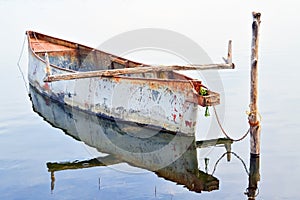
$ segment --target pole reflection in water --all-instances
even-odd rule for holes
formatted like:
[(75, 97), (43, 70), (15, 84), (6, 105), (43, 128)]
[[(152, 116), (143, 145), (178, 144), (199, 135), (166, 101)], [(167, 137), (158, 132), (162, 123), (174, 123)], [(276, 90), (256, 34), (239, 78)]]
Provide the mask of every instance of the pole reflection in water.
[(217, 161), (214, 166), (214, 168), (211, 174), (212, 176), (214, 175), (218, 165), (221, 160), (227, 155), (227, 159), (229, 156), (231, 159), (231, 154), (235, 156), (238, 160), (240, 160), (248, 176), (248, 188), (247, 188), (245, 193), (243, 194), (247, 195), (248, 199), (249, 200), (255, 200), (259, 193), (258, 183), (260, 180), (260, 174), (259, 169), (260, 157), (257, 155), (251, 154), (250, 159), (250, 170), (248, 171), (247, 167), (243, 159), (238, 155), (234, 152), (228, 152), (228, 151), (222, 155)]
[(248, 187), (246, 192), (244, 193), (248, 196), (248, 200), (252, 200), (255, 199), (259, 192), (258, 185), (258, 181), (260, 181), (260, 173), (259, 171), (260, 157), (255, 155), (251, 154), (250, 159), (250, 170), (249, 174)]
[(78, 169), (99, 166), (107, 166), (125, 162), (130, 165), (152, 171), (158, 176), (184, 186), (190, 190), (195, 192), (219, 190), (219, 180), (206, 172), (199, 171), (196, 148), (202, 145), (205, 147), (212, 145), (228, 143), (228, 140), (218, 140), (201, 143), (195, 142), (194, 137), (189, 137), (171, 134), (161, 130), (157, 130), (141, 127), (136, 124), (127, 124), (113, 120), (104, 119), (99, 117), (58, 103), (45, 96), (38, 93), (31, 86), (30, 93), (34, 111), (36, 112), (54, 127), (62, 129), (66, 134), (90, 146), (95, 148), (100, 152), (109, 154), (109, 155), (82, 161), (69, 162), (63, 163), (47, 163), (48, 170), (51, 174), (51, 190), (54, 190), (55, 177), (54, 175), (56, 171), (71, 169)]

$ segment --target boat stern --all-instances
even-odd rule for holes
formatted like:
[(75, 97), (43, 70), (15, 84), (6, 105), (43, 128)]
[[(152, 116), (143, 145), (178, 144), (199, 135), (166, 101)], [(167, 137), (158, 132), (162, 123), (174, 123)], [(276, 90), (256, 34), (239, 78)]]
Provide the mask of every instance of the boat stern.
[(205, 86), (204, 86), (200, 80), (193, 80), (191, 81), (194, 89), (193, 93), (194, 93), (194, 102), (203, 107), (212, 106), (214, 106), (220, 104), (220, 94), (216, 92), (210, 90)]
[(198, 104), (204, 107), (209, 106), (214, 106), (220, 104), (220, 94), (209, 90), (207, 91), (209, 92), (205, 95), (198, 95)]

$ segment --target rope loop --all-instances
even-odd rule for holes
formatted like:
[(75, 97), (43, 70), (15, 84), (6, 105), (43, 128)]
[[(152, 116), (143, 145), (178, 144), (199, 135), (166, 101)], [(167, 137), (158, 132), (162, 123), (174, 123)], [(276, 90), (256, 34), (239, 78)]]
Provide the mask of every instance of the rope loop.
[(223, 134), (229, 139), (235, 142), (241, 141), (242, 140), (249, 134), (250, 130), (250, 127), (246, 132), (241, 138), (237, 139), (232, 139), (226, 132), (222, 126), (222, 125), (221, 123), (215, 107), (214, 105), (213, 108), (216, 118), (218, 124)]
[(260, 122), (261, 120), (262, 122), (262, 117), (260, 113), (258, 111), (254, 110), (255, 111), (246, 111), (247, 116), (248, 114), (248, 118), (252, 115), (256, 115), (254, 116), (258, 115), (259, 119), (254, 122), (253, 123), (250, 119), (248, 122), (250, 126), (250, 127), (254, 127), (259, 126)]

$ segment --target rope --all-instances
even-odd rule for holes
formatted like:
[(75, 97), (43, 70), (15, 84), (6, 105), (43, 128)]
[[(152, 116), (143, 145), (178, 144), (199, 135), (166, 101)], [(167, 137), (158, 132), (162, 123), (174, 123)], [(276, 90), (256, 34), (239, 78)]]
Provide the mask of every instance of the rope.
[(254, 196), (250, 196), (249, 198), (249, 189), (251, 188), (247, 188), (245, 192), (243, 193), (248, 196), (248, 199), (254, 199), (255, 200), (257, 196), (258, 196), (260, 192), (259, 187), (255, 188), (257, 189), (257, 191), (255, 195)]
[(259, 112), (255, 110), (256, 111), (253, 111), (249, 112), (251, 111), (246, 111), (246, 113), (248, 116), (253, 115), (258, 115), (259, 118), (260, 119), (255, 122), (251, 122), (250, 119), (248, 122), (251, 127), (259, 126), (260, 122), (261, 120), (262, 122), (262, 117), (260, 113)]
[(19, 72), (21, 73), (22, 77), (27, 93), (29, 93), (29, 88), (28, 90), (27, 82), (26, 80), (23, 72), (20, 65), (20, 61), (23, 55), (24, 49), (26, 38), (26, 37), (25, 35), (23, 42), (23, 43), (20, 54), (17, 64)]
[(249, 176), (250, 173), (249, 172), (244, 161), (243, 160), (243, 159), (234, 152), (225, 152), (217, 161), (214, 166), (214, 167), (213, 171), (211, 175), (213, 176), (216, 170), (217, 166), (222, 158), (224, 158), (224, 156), (228, 154), (232, 154), (241, 161), (248, 176)]
[[(240, 163), (242, 163), (246, 173), (247, 173), (248, 176), (250, 176), (250, 174), (247, 168), (245, 163), (241, 157), (239, 156), (234, 152), (226, 152), (224, 153), (223, 153), (219, 159), (217, 161), (214, 166), (214, 167), (213, 171), (211, 175), (213, 176), (216, 170), (218, 163), (219, 165), (220, 160), (222, 160), (223, 159), (225, 155), (230, 154), (232, 154), (242, 162)], [(258, 187), (257, 186), (257, 191), (254, 197), (248, 197), (248, 199), (256, 199), (254, 198), (258, 196), (260, 191)], [(243, 194), (249, 195), (249, 188), (250, 190), (249, 186), (246, 190), (247, 191)]]
[(218, 124), (223, 134), (229, 139), (235, 142), (241, 141), (242, 140), (249, 134), (250, 130), (250, 127), (246, 132), (241, 138), (237, 139), (232, 139), (226, 132), (222, 126), (222, 125), (219, 118), (218, 114), (217, 114), (215, 106), (213, 106), (213, 108), (216, 118)]

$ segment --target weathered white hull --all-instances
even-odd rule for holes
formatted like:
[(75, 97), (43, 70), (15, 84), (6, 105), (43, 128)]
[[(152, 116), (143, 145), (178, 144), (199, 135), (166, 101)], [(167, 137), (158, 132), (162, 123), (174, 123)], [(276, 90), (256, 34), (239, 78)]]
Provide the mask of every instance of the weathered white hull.
[[(161, 79), (157, 78), (158, 75), (148, 73), (146, 78), (134, 76), (98, 77), (52, 82), (48, 83), (43, 81), (46, 76), (46, 63), (41, 52), (36, 53), (37, 45), (43, 46), (40, 43), (35, 46), (29, 44), (29, 65), (28, 76), (30, 84), (41, 93), (55, 99), (72, 107), (94, 113), (99, 115), (117, 120), (127, 121), (141, 124), (177, 133), (181, 133), (187, 136), (194, 136), (197, 120), (198, 106), (202, 100), (195, 89), (201, 84), (201, 81), (193, 80)], [(63, 68), (56, 66), (65, 64), (70, 66), (71, 52), (66, 59), (61, 57), (65, 54), (59, 56), (53, 55), (48, 50), (50, 59), (50, 71), (51, 75), (61, 74), (73, 72), (66, 67)], [(90, 64), (90, 60), (94, 58), (88, 55), (83, 62)], [(98, 52), (98, 58), (102, 54)], [(102, 58), (102, 62), (106, 59)]]

